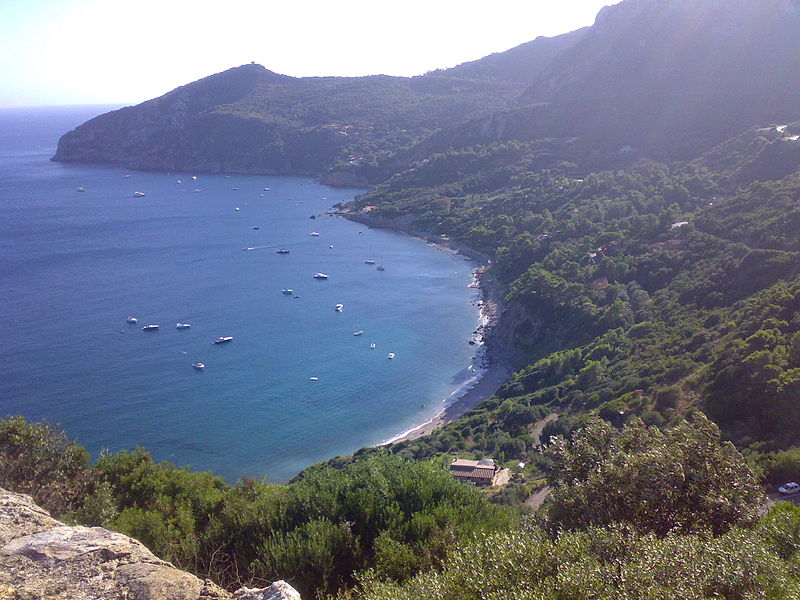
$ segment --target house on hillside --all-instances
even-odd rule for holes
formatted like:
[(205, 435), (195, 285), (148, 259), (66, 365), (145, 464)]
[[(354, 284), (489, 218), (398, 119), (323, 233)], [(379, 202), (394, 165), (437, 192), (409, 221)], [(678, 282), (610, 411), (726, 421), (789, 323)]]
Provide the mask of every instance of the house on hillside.
[(498, 470), (493, 459), (470, 460), (456, 458), (451, 463), (449, 467), (450, 473), (456, 478), (463, 481), (467, 481), (479, 486), (489, 486), (494, 485), (495, 476), (497, 475)]

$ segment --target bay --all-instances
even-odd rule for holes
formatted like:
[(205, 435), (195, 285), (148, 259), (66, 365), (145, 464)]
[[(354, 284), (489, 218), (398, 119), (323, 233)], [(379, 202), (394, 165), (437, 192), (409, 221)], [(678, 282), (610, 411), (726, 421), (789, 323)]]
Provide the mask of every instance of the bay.
[[(3, 366), (0, 376), (0, 415), (18, 414), (57, 423), (93, 453), (144, 446), (158, 459), (214, 472), (232, 483), (245, 475), (283, 482), (309, 464), (384, 441), (436, 414), (453, 391), (475, 380), (475, 348), (466, 344), (479, 323), (476, 290), (470, 287), (474, 263), (413, 238), (326, 215), (334, 204), (351, 200), (358, 190), (328, 188), (308, 178), (132, 172), (117, 167), (49, 163), (59, 135), (107, 107), (0, 109), (0, 350)], [(231, 344), (213, 345), (217, 336), (235, 336)], [(387, 267), (383, 273), (364, 261), (372, 258)], [(157, 322), (160, 331), (143, 332), (141, 326)], [(191, 368), (194, 360), (207, 365), (203, 372)], [(129, 314), (140, 319), (136, 326), (124, 322)], [(314, 280), (316, 271), (328, 274), (329, 280)], [(176, 322), (191, 323), (190, 329), (176, 330)]]

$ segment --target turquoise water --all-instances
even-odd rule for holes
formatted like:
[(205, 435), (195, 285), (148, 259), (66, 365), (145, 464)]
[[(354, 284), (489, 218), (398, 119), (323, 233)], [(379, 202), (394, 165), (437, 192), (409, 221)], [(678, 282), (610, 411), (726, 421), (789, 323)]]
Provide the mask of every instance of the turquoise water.
[[(156, 458), (215, 472), (232, 482), (245, 475), (283, 482), (311, 463), (382, 442), (433, 416), (452, 392), (473, 378), (474, 348), (467, 343), (479, 320), (474, 289), (469, 288), (475, 264), (413, 238), (323, 215), (334, 203), (350, 201), (358, 190), (334, 189), (297, 177), (222, 176), (131, 172), (115, 167), (49, 163), (59, 135), (102, 110), (101, 108), (0, 109), (0, 354), (0, 415), (19, 414), (60, 424), (95, 455), (102, 449), (147, 448)], [(385, 272), (363, 262), (370, 257), (386, 265)], [(213, 345), (213, 338), (231, 335), (231, 344)], [(142, 332), (142, 324), (159, 323), (160, 331)], [(326, 282), (313, 279), (316, 271), (330, 275)], [(204, 372), (191, 368), (194, 360), (206, 364)], [(175, 330), (176, 322), (189, 322), (191, 329)], [(125, 324), (127, 315), (139, 317), (138, 325)], [(280, 246), (291, 250), (287, 256), (275, 254)], [(291, 297), (281, 293), (283, 287), (295, 290)]]

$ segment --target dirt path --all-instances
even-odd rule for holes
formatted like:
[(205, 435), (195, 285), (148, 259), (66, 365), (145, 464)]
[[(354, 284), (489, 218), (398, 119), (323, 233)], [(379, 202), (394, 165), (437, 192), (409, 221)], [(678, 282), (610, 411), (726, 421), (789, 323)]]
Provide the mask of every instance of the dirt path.
[(540, 421), (533, 424), (530, 428), (530, 435), (537, 443), (542, 444), (541, 435), (544, 428), (547, 424), (557, 419), (559, 415), (556, 413), (552, 413)]
[(552, 488), (550, 486), (546, 486), (532, 494), (525, 500), (524, 505), (531, 508), (533, 510), (539, 509), (549, 494)]

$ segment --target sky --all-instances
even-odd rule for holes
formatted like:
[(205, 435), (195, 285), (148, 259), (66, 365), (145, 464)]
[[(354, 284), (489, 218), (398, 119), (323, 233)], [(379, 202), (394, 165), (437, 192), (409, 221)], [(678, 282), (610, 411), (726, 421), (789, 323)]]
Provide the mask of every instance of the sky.
[(95, 104), (134, 104), (163, 94), (176, 87), (229, 68), (254, 61), (273, 71), (294, 76), (334, 75), (349, 76), (380, 74), (413, 76), (438, 68), (444, 68), (508, 49), (542, 35), (553, 36), (592, 24), (599, 9), (617, 0), (197, 0), (0, 0), (0, 106)]

